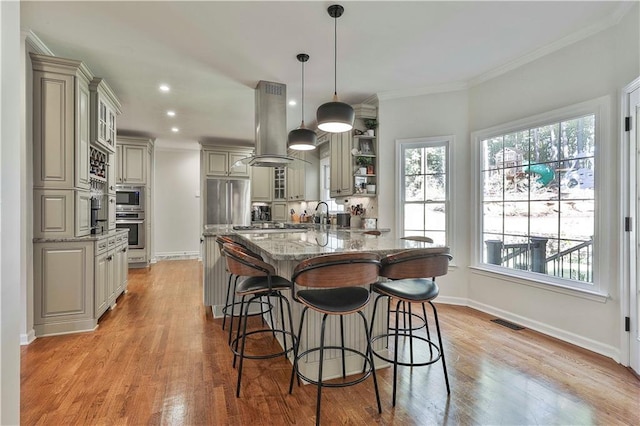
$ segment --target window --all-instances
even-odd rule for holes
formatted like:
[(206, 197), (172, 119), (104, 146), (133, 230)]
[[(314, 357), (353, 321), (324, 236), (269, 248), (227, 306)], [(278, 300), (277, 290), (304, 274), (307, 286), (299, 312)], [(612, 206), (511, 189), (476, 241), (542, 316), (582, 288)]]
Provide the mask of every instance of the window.
[(435, 243), (448, 244), (448, 236), (450, 212), (449, 203), (449, 145), (453, 137), (441, 137), (437, 138), (425, 138), (405, 140), (399, 140), (397, 146), (397, 156), (399, 160), (400, 179), (399, 202), (399, 219), (402, 236), (427, 236), (433, 239)]
[(596, 229), (597, 202), (596, 196), (599, 179), (596, 174), (597, 148), (602, 132), (602, 102), (591, 102), (476, 133), (474, 138), (478, 146), (478, 163), (479, 234), (479, 263), (499, 271), (536, 279), (551, 284), (592, 290), (597, 267), (594, 240)]

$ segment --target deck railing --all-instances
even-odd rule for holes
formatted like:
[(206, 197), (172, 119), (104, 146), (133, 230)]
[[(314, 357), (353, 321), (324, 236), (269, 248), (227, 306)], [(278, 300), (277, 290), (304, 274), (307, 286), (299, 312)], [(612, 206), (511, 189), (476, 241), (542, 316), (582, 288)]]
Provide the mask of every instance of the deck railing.
[(540, 237), (531, 237), (529, 243), (504, 244), (501, 240), (489, 240), (485, 241), (487, 248), (487, 263), (498, 265), (514, 269), (527, 270), (585, 282), (592, 282), (593, 277), (592, 258), (592, 250), (593, 240), (591, 239), (580, 243), (567, 249), (546, 257), (548, 239)]

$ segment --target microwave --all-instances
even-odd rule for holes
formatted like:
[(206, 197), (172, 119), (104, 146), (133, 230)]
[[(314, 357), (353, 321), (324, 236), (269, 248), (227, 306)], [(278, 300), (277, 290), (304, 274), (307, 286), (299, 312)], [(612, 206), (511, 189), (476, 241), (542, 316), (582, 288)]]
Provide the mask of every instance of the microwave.
[(144, 187), (138, 186), (119, 186), (116, 187), (116, 210), (125, 211), (129, 210), (144, 211)]

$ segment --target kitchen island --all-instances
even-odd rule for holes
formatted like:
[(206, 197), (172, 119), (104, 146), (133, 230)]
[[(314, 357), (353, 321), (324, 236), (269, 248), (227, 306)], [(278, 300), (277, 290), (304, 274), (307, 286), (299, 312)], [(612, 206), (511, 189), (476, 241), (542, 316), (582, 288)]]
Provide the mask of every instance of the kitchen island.
[[(212, 307), (214, 316), (219, 317), (225, 300), (227, 282), (224, 263), (214, 238), (219, 235), (228, 235), (264, 257), (265, 261), (273, 265), (280, 276), (290, 279), (295, 266), (302, 260), (325, 254), (347, 252), (374, 252), (381, 256), (408, 249), (430, 247), (447, 252), (448, 248), (428, 243), (399, 239), (387, 232), (383, 232), (378, 236), (365, 234), (362, 230), (341, 229), (333, 227), (322, 227), (318, 225), (307, 229), (257, 230), (235, 230), (230, 226), (216, 226), (206, 228), (203, 234), (205, 239), (204, 268), (204, 304)], [(345, 318), (345, 342), (350, 346), (362, 351), (366, 348), (362, 324), (357, 317)], [(310, 311), (301, 340), (301, 351), (318, 345), (320, 330), (319, 323), (321, 318), (319, 314)], [(338, 351), (329, 351), (325, 354), (324, 379), (336, 377), (340, 374), (340, 355)], [(327, 345), (336, 344), (335, 339), (340, 337), (339, 322), (330, 317), (327, 323)], [(318, 353), (313, 353), (306, 361), (299, 363), (300, 372), (312, 378), (317, 370), (317, 359), (310, 358)], [(374, 335), (382, 333), (386, 327), (386, 308), (380, 307), (378, 312), (384, 315), (377, 315), (373, 330)], [(347, 359), (347, 370), (356, 373), (362, 369), (362, 359), (354, 356)], [(296, 332), (299, 325), (302, 308), (301, 304), (291, 301), (293, 321)], [(370, 320), (374, 303), (370, 303), (364, 312)], [(381, 350), (385, 343), (380, 340), (376, 349)]]

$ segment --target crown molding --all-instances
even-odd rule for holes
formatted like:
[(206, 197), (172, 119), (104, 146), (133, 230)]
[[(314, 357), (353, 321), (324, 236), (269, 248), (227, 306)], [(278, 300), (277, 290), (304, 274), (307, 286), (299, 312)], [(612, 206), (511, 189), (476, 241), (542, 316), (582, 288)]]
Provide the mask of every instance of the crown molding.
[(563, 48), (583, 40), (598, 33), (618, 24), (622, 19), (633, 7), (636, 2), (623, 2), (613, 13), (597, 23), (579, 30), (565, 37), (533, 51), (503, 65), (468, 80), (468, 86), (472, 87), (516, 69), (545, 56), (562, 49)]
[(54, 54), (44, 43), (37, 35), (30, 30), (21, 30), (21, 35), (24, 39), (26, 44), (31, 48), (34, 53), (51, 56), (55, 56)]

